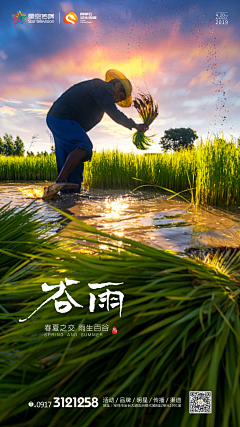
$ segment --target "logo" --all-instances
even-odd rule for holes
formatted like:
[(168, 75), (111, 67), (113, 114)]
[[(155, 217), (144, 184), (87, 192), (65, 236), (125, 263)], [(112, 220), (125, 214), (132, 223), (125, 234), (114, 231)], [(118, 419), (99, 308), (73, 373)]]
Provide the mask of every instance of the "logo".
[(54, 23), (54, 14), (49, 14), (33, 13), (29, 13), (28, 16), (28, 23), (33, 24), (37, 23), (38, 24), (43, 24)]
[(80, 21), (81, 25), (83, 23), (88, 23), (88, 24), (93, 22), (93, 20), (97, 19), (97, 16), (93, 16), (92, 12), (80, 12)]
[(64, 16), (63, 21), (64, 22), (68, 24), (74, 24), (78, 22), (78, 18), (76, 14), (74, 12), (70, 12), (68, 13)]
[(114, 326), (112, 330), (112, 334), (117, 334), (117, 328)]
[(14, 15), (13, 13), (12, 17), (14, 20), (14, 24), (16, 24), (20, 22), (22, 24), (24, 23), (24, 19), (28, 16), (22, 14), (21, 11), (18, 11), (17, 14)]

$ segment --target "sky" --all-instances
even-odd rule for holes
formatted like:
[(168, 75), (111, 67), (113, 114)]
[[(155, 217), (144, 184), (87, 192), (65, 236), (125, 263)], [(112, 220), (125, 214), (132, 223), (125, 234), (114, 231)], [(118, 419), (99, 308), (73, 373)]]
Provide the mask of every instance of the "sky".
[[(6, 132), (14, 137), (18, 135), (22, 138), (26, 150), (50, 152), (52, 138), (46, 124), (46, 114), (53, 102), (69, 87), (81, 81), (96, 78), (104, 79), (107, 69), (118, 69), (131, 81), (133, 88), (133, 99), (140, 93), (150, 93), (159, 105), (159, 114), (147, 133), (154, 136), (154, 143), (149, 152), (160, 152), (159, 142), (165, 130), (172, 128), (191, 127), (205, 140), (208, 135), (224, 135), (228, 138), (238, 138), (240, 134), (239, 114), (240, 96), (240, 27), (239, 22), (240, 4), (237, 0), (215, 1), (132, 0), (98, 0), (61, 2), (53, 0), (12, 1), (0, 3), (0, 138)], [(116, 123), (106, 113), (101, 122), (88, 133), (95, 150), (116, 148), (126, 152), (137, 151), (131, 141), (132, 131)], [(29, 14), (54, 14), (54, 23), (28, 23)], [(142, 123), (135, 108), (118, 108), (138, 123)], [(74, 25), (63, 21), (65, 15), (73, 11), (79, 19)], [(216, 23), (216, 13), (224, 12), (228, 24)], [(19, 11), (26, 17), (23, 24), (13, 18)], [(94, 19), (80, 19), (83, 13), (91, 13)]]

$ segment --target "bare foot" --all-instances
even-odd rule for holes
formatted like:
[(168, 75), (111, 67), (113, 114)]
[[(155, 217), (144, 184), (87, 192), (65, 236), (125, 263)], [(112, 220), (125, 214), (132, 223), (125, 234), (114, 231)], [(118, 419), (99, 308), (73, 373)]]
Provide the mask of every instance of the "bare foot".
[(44, 187), (44, 193), (42, 198), (45, 199), (51, 198), (55, 196), (60, 190), (65, 189), (74, 188), (78, 188), (79, 186), (79, 184), (63, 182), (59, 183), (55, 183), (47, 187)]

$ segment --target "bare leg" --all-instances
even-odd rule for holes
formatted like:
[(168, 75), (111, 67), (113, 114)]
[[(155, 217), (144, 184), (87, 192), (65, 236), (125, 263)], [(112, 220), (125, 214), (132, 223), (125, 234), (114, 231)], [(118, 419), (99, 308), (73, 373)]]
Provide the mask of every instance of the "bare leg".
[(62, 169), (59, 174), (59, 175), (56, 180), (56, 184), (57, 183), (67, 182), (67, 179), (69, 175), (76, 167), (86, 156), (88, 153), (87, 151), (79, 147), (76, 147), (68, 156)]
[(79, 147), (76, 147), (68, 156), (62, 169), (60, 172), (59, 176), (57, 177), (56, 182), (48, 187), (45, 187), (44, 190), (43, 199), (46, 199), (54, 197), (60, 190), (67, 188), (76, 188), (80, 185), (79, 184), (67, 183), (67, 179), (69, 175), (86, 156), (88, 153), (87, 151)]

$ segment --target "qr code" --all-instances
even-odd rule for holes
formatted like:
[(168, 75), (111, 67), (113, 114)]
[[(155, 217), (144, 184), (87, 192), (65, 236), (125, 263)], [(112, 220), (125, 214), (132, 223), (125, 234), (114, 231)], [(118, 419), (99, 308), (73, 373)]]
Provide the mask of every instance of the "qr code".
[(211, 414), (212, 412), (212, 392), (210, 391), (190, 391), (189, 394), (189, 413), (194, 414)]

